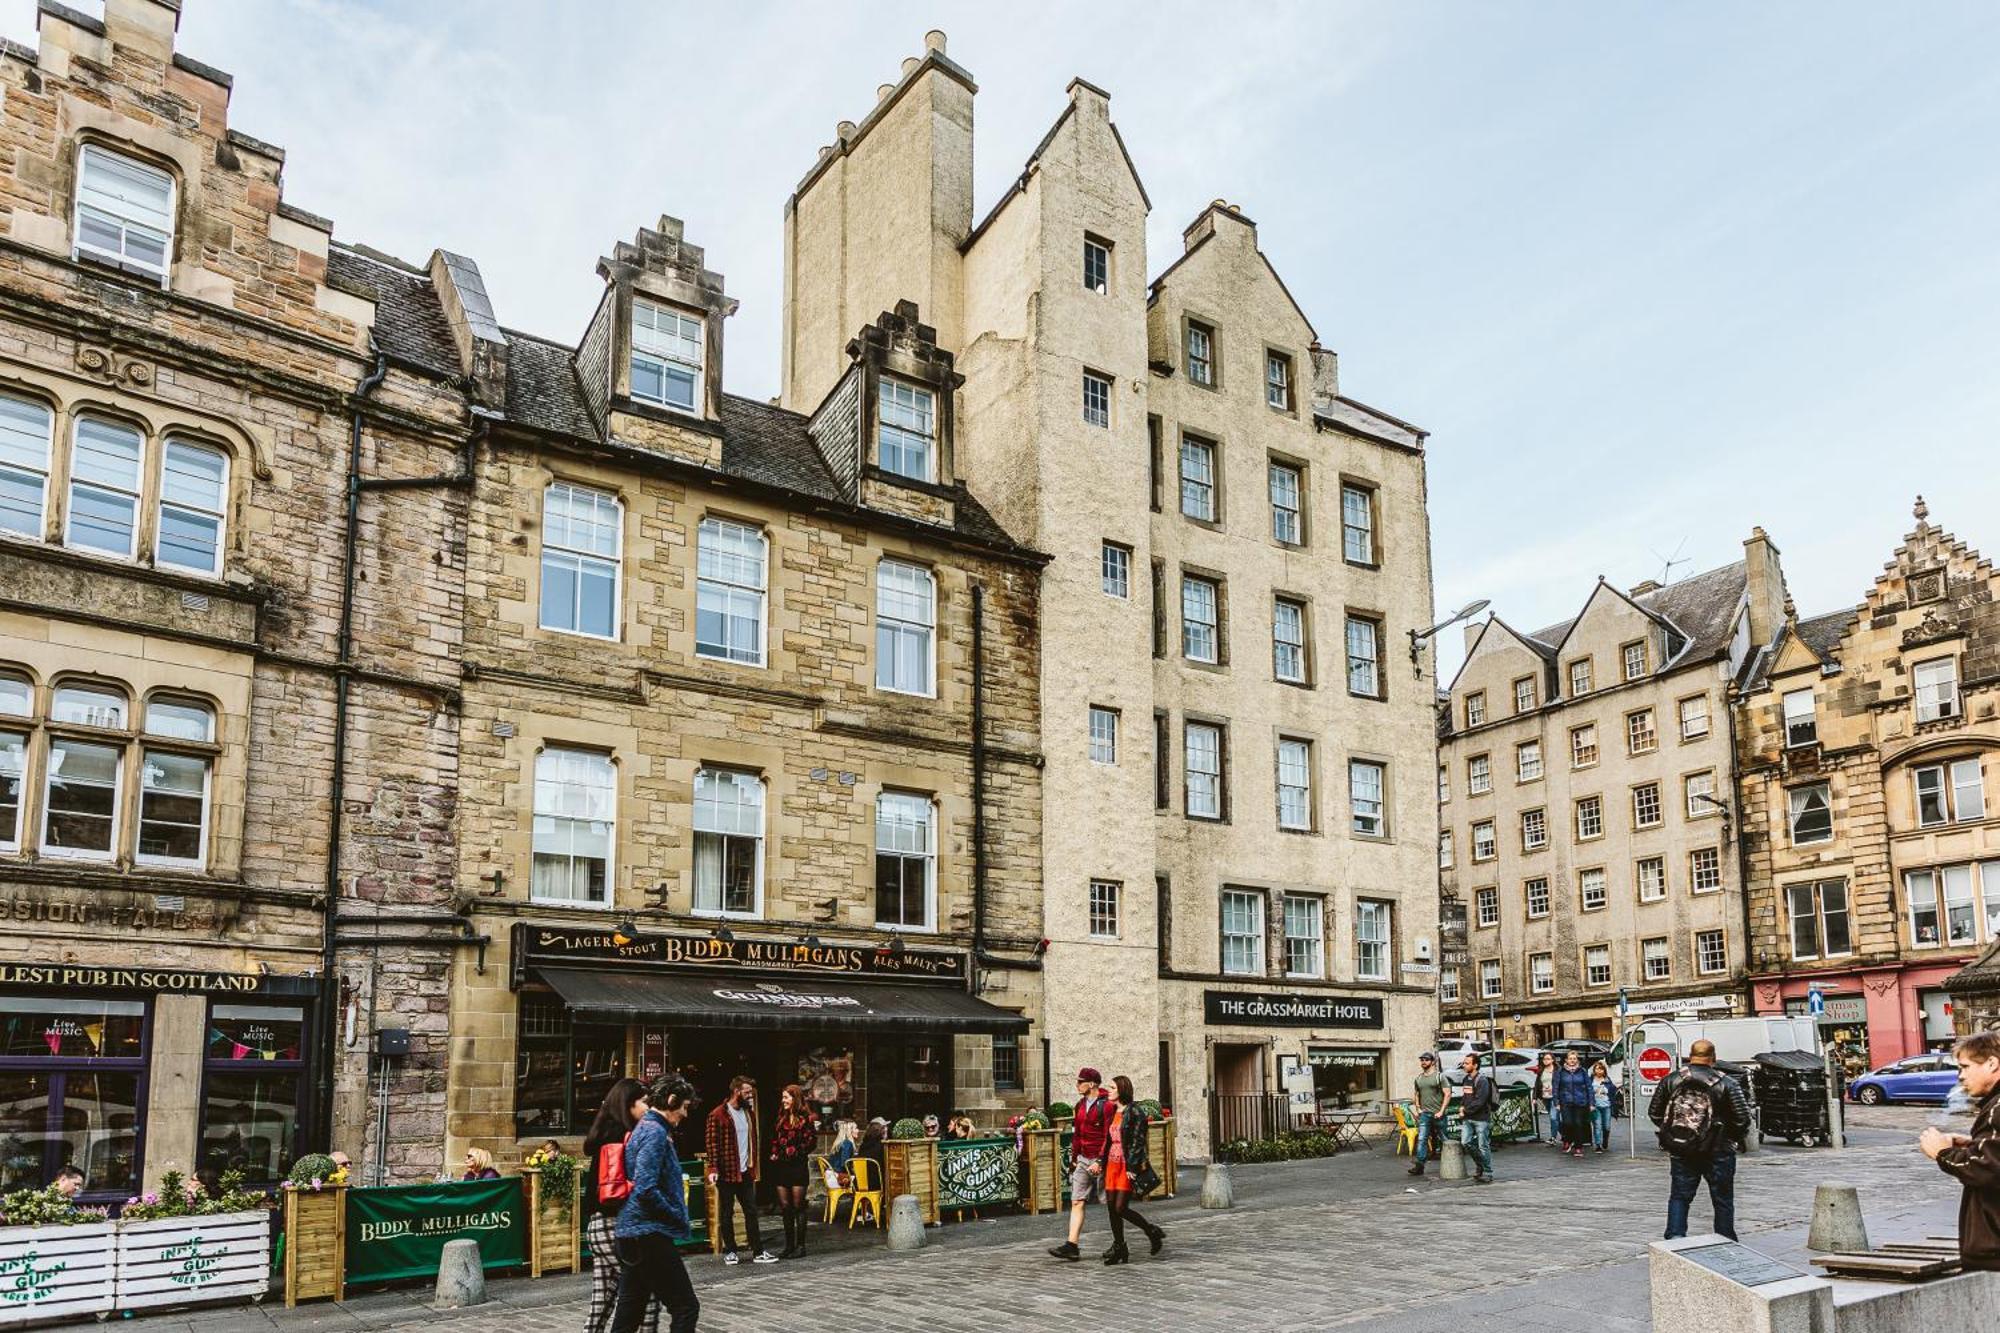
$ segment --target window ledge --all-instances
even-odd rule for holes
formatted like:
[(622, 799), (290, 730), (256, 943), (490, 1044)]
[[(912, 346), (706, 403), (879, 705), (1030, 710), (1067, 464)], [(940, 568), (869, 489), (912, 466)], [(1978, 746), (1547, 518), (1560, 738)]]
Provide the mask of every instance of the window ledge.
[(527, 901), (533, 906), (541, 907), (574, 909), (588, 911), (612, 911), (616, 905), (609, 901), (599, 903), (573, 899), (530, 896)]

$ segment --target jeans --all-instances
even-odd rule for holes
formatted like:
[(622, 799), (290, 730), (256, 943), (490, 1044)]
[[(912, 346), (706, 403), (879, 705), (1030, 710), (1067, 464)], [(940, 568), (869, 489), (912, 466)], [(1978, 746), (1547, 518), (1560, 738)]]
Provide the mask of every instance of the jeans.
[(1735, 1241), (1733, 1196), (1736, 1156), (1734, 1149), (1726, 1145), (1711, 1158), (1670, 1156), (1671, 1182), (1666, 1239), (1686, 1237), (1689, 1211), (1701, 1182), (1707, 1182), (1714, 1215), (1714, 1232)]
[(1604, 1150), (1609, 1147), (1612, 1127), (1612, 1108), (1608, 1106), (1592, 1106), (1591, 1111), (1594, 1145), (1597, 1149)]
[(1545, 1133), (1539, 1136), (1544, 1142), (1560, 1142), (1560, 1124), (1557, 1104), (1552, 1100), (1539, 1101), (1546, 1127)]
[(736, 1252), (735, 1233), (734, 1204), (741, 1204), (752, 1256), (763, 1251), (756, 1197), (757, 1180), (746, 1178), (736, 1181), (718, 1180), (714, 1187), (717, 1193), (717, 1209), (723, 1253)]
[(617, 1243), (619, 1259), (623, 1265), (610, 1333), (634, 1333), (640, 1326), (650, 1300), (655, 1300), (670, 1313), (670, 1333), (695, 1333), (700, 1307), (684, 1264), (672, 1238), (658, 1233), (621, 1238)]
[(1492, 1173), (1491, 1148), (1491, 1120), (1467, 1118), (1461, 1121), (1461, 1143), (1472, 1158), (1478, 1175), (1491, 1177)]
[(1417, 1137), (1414, 1158), (1416, 1164), (1423, 1164), (1429, 1159), (1432, 1131), (1440, 1126), (1441, 1118), (1437, 1112), (1422, 1111), (1418, 1112)]

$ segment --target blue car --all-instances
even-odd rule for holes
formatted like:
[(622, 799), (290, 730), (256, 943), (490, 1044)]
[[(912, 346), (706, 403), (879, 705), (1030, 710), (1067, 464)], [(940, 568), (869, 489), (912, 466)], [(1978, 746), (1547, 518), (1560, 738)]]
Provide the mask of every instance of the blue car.
[(1867, 1105), (1876, 1105), (1888, 1102), (1946, 1102), (1959, 1082), (1956, 1062), (1946, 1054), (1925, 1054), (1907, 1058), (1875, 1070), (1852, 1081), (1848, 1090), (1849, 1096)]

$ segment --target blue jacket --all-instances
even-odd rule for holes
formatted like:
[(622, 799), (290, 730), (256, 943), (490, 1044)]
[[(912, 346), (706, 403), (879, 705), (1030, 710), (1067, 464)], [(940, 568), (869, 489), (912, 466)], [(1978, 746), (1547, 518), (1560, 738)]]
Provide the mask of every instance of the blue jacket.
[(852, 1160), (856, 1154), (856, 1145), (852, 1141), (842, 1140), (835, 1148), (829, 1160), (829, 1166), (835, 1171), (844, 1174), (850, 1172)]
[(1570, 1070), (1565, 1066), (1558, 1066), (1555, 1075), (1555, 1100), (1558, 1105), (1589, 1107), (1593, 1100), (1590, 1074), (1587, 1069)]
[(668, 1124), (658, 1110), (651, 1110), (634, 1129), (626, 1143), (623, 1165), (633, 1190), (618, 1214), (614, 1234), (620, 1238), (660, 1234), (676, 1240), (690, 1236), (683, 1169)]

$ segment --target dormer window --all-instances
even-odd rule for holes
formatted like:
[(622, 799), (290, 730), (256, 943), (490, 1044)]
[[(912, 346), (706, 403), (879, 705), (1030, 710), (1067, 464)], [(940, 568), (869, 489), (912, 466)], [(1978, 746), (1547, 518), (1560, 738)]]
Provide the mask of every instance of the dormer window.
[(72, 256), (100, 260), (155, 279), (166, 286), (173, 223), (174, 181), (167, 173), (94, 144), (85, 144), (79, 151)]
[(633, 398), (689, 413), (699, 413), (704, 345), (702, 320), (635, 297), (633, 309), (630, 391)]
[(879, 384), (879, 418), (878, 465), (883, 471), (922, 482), (933, 482), (936, 433), (934, 396), (930, 390), (884, 377)]

